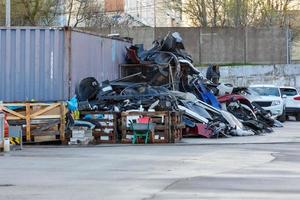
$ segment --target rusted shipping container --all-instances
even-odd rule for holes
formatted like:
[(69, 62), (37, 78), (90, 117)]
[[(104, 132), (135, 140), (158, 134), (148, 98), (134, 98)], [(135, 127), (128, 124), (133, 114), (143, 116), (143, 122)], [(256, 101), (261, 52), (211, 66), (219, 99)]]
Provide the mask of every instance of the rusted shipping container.
[(28, 100), (45, 101), (50, 101), (65, 100), (74, 95), (76, 85), (82, 79), (88, 76), (94, 76), (100, 81), (115, 79), (119, 77), (119, 64), (123, 63), (125, 58), (125, 47), (130, 45), (129, 41), (118, 39), (113, 39), (89, 33), (67, 28), (52, 28), (22, 27), (0, 28), (0, 101), (24, 101)]

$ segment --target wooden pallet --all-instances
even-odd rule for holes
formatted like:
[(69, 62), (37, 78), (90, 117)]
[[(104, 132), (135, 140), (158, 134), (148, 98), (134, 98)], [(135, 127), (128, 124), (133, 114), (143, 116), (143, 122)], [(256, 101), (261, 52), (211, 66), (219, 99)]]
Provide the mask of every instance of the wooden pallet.
[(169, 138), (171, 143), (175, 143), (180, 141), (181, 140), (183, 136), (182, 135), (182, 129), (185, 128), (185, 127), (182, 121), (182, 117), (183, 113), (181, 112), (172, 112), (170, 113), (171, 119), (171, 130), (170, 128), (171, 133)]
[[(181, 123), (182, 119), (182, 113), (178, 112), (161, 111), (157, 111), (158, 112), (125, 112), (121, 113), (121, 126), (122, 138), (121, 142), (124, 143), (132, 143), (131, 138), (133, 134), (133, 132), (130, 127), (129, 124), (129, 120), (134, 118), (138, 118), (139, 116), (143, 116), (150, 117), (152, 121), (152, 122), (156, 124), (154, 131), (151, 135), (150, 139), (150, 143), (173, 143), (178, 141), (182, 139), (182, 134), (181, 130), (183, 127)], [(139, 142), (144, 143), (142, 140)]]
[(81, 111), (81, 116), (84, 115), (88, 114), (90, 115), (94, 115), (98, 114), (103, 115), (103, 119), (94, 119), (100, 122), (101, 123), (101, 127), (96, 127), (93, 131), (93, 135), (95, 139), (95, 143), (98, 144), (113, 144), (118, 142), (119, 140), (118, 129), (117, 131), (118, 125), (118, 117), (119, 113), (115, 112), (111, 112), (91, 111)]
[[(9, 123), (14, 123), (25, 126), (24, 130), (25, 134), (25, 141), (29, 143), (36, 142), (59, 141), (65, 143), (65, 121), (66, 107), (64, 102), (49, 103), (26, 102), (24, 103), (3, 103), (3, 111), (7, 113), (7, 119)], [(15, 110), (10, 107), (19, 107)]]

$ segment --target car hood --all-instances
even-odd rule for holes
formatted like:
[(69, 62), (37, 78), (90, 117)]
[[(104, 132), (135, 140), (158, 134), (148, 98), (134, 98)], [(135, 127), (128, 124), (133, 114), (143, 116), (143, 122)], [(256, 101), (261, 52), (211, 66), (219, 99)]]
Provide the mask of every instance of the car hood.
[(282, 98), (281, 97), (271, 96), (258, 96), (251, 95), (247, 96), (248, 100), (249, 98), (251, 102), (256, 101), (273, 101), (277, 100), (282, 101)]

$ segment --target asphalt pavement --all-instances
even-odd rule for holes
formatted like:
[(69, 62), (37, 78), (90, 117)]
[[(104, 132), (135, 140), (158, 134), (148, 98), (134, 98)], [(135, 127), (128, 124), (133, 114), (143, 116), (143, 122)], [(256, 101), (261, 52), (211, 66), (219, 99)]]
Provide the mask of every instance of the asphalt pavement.
[(61, 148), (41, 146), (27, 147), (21, 151), (16, 151), (5, 154), (0, 154), (0, 200), (80, 200), (84, 199), (88, 200), (99, 199), (107, 200), (116, 199), (134, 200), (159, 199), (168, 200), (183, 199), (226, 199), (230, 200), (251, 199), (265, 199), (300, 200), (300, 122), (286, 122), (284, 128), (276, 128), (274, 133), (259, 136), (241, 137), (236, 137), (224, 139), (201, 139), (197, 138), (185, 139), (180, 144), (166, 145), (119, 145), (113, 146), (99, 145), (95, 147), (67, 148)]

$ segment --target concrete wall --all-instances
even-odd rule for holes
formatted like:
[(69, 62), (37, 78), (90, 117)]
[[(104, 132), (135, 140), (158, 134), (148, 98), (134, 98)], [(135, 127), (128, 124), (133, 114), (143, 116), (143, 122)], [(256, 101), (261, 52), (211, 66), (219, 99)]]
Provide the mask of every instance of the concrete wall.
[(272, 28), (264, 28), (260, 29), (246, 29), (245, 43), (246, 42), (245, 52), (246, 58), (245, 56), (246, 63), (266, 64), (266, 61), (272, 61), (271, 64), (278, 64), (287, 63), (287, 48), (286, 29)]
[(188, 52), (193, 58), (195, 64), (206, 64), (215, 63), (222, 64), (230, 63), (253, 64), (283, 64), (287, 63), (287, 39), (286, 30), (282, 28), (213, 28), (199, 28), (157, 27), (156, 29), (149, 27), (134, 27), (136, 28), (111, 29), (111, 33), (120, 33), (120, 35), (134, 38), (134, 43), (144, 43), (146, 48), (150, 48), (154, 39), (161, 38), (165, 36), (169, 32), (177, 32), (181, 33), (186, 48)]
[[(216, 63), (220, 64), (223, 63), (246, 63), (245, 56), (245, 29), (223, 28), (212, 28), (210, 29), (200, 29), (200, 38), (201, 44), (200, 46), (201, 50), (200, 56), (201, 54), (200, 62), (201, 64)], [(268, 62), (270, 61), (265, 61)]]
[(291, 51), (292, 62), (295, 63), (299, 64), (300, 62), (300, 38), (296, 38), (299, 40), (296, 40), (296, 41), (292, 43), (292, 53)]
[[(236, 86), (248, 86), (252, 84), (272, 84), (280, 86), (292, 86), (296, 87), (300, 90), (300, 64), (291, 64), (289, 65), (250, 65), (240, 66), (222, 67), (220, 68), (221, 78), (221, 82), (230, 83)], [(206, 73), (206, 67), (201, 67), (200, 70), (204, 76)]]
[(152, 43), (154, 40), (155, 36), (154, 29), (150, 27), (135, 27), (131, 28), (125, 28), (119, 29), (121, 28), (115, 28), (111, 29), (111, 33), (119, 33), (121, 36), (133, 38), (133, 44), (144, 44), (145, 49), (148, 49), (152, 47)]

